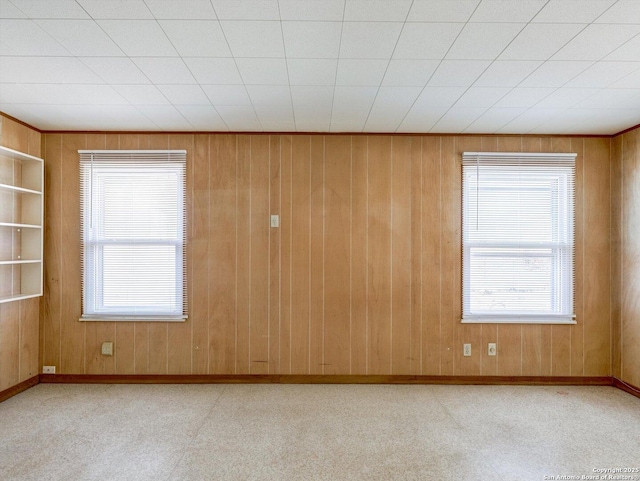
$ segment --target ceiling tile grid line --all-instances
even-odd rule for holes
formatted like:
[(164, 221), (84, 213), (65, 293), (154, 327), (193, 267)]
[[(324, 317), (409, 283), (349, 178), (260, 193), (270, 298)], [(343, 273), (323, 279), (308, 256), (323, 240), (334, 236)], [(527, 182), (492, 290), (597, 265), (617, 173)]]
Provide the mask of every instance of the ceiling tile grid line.
[(636, 0), (183, 0), (179, 2), (162, 0), (0, 0), (0, 110), (42, 129), (85, 130), (90, 126), (103, 130), (180, 130), (260, 131), (550, 133), (611, 134), (640, 123), (640, 3)]

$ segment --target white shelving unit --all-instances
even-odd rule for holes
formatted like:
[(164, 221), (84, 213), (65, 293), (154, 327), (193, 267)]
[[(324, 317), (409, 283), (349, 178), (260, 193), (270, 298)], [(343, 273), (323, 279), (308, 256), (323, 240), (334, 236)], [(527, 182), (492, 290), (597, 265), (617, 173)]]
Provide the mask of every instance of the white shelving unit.
[(0, 303), (33, 297), (42, 296), (43, 287), (43, 212), (44, 164), (43, 159), (0, 146)]

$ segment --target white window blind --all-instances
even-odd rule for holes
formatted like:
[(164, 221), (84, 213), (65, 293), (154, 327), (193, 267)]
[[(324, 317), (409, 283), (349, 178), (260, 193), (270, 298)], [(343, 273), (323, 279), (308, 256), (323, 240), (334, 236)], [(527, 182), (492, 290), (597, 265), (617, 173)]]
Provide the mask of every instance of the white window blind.
[(117, 319), (126, 320), (183, 320), (187, 317), (186, 273), (185, 184), (186, 150), (158, 151), (90, 151), (80, 150), (82, 260), (83, 320)]
[(574, 306), (574, 212), (575, 154), (543, 154), (464, 152), (463, 157), (463, 322), (502, 322), (575, 323)]

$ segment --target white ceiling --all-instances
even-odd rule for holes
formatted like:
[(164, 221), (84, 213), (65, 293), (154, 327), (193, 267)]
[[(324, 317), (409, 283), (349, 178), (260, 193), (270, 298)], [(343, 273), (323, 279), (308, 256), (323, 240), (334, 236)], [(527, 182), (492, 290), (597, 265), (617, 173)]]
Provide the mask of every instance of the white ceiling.
[(509, 133), (613, 134), (640, 123), (640, 0), (0, 0), (0, 110), (42, 130), (358, 132)]

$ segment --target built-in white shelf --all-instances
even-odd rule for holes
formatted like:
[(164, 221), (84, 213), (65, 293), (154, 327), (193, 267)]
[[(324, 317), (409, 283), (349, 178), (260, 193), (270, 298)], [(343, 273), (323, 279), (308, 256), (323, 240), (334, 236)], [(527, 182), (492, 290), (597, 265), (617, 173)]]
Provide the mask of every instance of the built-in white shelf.
[(41, 229), (42, 227), (41, 225), (31, 224), (24, 224), (14, 223), (4, 222), (0, 222), (0, 226), (5, 227), (21, 228), (32, 229)]
[(11, 261), (0, 261), (0, 265), (9, 265), (28, 264), (35, 264), (43, 262), (40, 260), (13, 260)]
[(6, 190), (20, 193), (41, 195), (43, 193), (42, 192), (30, 189), (19, 187), (13, 185), (3, 184), (0, 183), (0, 190)]
[(40, 158), (11, 149), (0, 146), (0, 212), (0, 303), (41, 296), (43, 288), (43, 212), (44, 162)]

